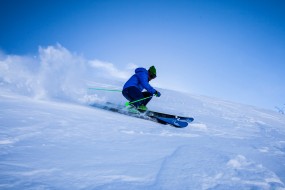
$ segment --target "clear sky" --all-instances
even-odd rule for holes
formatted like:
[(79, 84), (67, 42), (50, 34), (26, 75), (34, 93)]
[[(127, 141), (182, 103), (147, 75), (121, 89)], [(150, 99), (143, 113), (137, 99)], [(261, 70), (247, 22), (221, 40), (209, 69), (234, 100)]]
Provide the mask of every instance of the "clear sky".
[(48, 0), (0, 0), (0, 48), (3, 53), (21, 55), (36, 54), (39, 46), (55, 45), (59, 43), (70, 51), (80, 54), (89, 59), (97, 59), (113, 63), (118, 68), (123, 68), (130, 63), (147, 67), (155, 64), (158, 73), (157, 84), (164, 88), (176, 89), (192, 93), (199, 94), (271, 109), (285, 103), (285, 0), (279, 0), (140, 0)]

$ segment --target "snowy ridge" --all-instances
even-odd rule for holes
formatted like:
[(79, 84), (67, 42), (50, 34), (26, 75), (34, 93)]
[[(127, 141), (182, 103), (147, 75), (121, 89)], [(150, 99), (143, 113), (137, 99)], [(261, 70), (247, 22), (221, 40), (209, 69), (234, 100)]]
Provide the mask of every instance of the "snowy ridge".
[[(162, 94), (161, 98), (156, 98), (149, 104), (149, 108), (158, 111), (194, 117), (195, 121), (186, 128), (179, 129), (91, 107), (87, 104), (94, 102), (104, 102), (109, 101), (121, 104), (126, 102), (120, 93), (112, 93), (100, 91), (88, 90), (89, 87), (99, 86), (120, 89), (122, 80), (113, 76), (106, 81), (105, 74), (110, 72), (99, 70), (104, 67), (98, 63), (96, 69), (90, 66), (90, 62), (78, 57), (61, 47), (50, 47), (41, 51), (40, 55), (45, 55), (48, 60), (53, 56), (53, 61), (47, 61), (45, 68), (41, 65), (37, 68), (29, 69), (27, 65), (39, 62), (29, 58), (7, 56), (1, 58), (0, 83), (1, 90), (0, 99), (0, 189), (56, 189), (60, 190), (81, 189), (172, 189), (285, 189), (285, 120), (284, 115), (246, 105), (242, 105), (212, 98), (161, 89)], [(75, 62), (71, 67), (61, 64), (66, 64), (67, 60)], [(88, 67), (88, 69), (78, 69), (78, 63), (81, 68)]]

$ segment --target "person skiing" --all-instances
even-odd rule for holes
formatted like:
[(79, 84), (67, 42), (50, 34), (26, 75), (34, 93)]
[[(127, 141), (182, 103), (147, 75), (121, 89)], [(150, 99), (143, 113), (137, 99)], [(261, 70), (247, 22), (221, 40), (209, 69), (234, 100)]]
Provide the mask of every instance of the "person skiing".
[[(152, 79), (156, 78), (156, 69), (153, 65), (147, 70), (144, 68), (140, 67), (136, 69), (135, 70), (135, 74), (131, 76), (131, 78), (124, 84), (122, 93), (125, 98), (131, 102), (145, 98), (148, 98), (137, 102), (134, 102), (132, 105), (136, 108), (143, 111), (147, 110), (146, 104), (147, 105), (154, 95), (160, 98), (161, 94), (161, 93), (153, 88), (149, 83)], [(147, 91), (142, 91), (145, 89)]]

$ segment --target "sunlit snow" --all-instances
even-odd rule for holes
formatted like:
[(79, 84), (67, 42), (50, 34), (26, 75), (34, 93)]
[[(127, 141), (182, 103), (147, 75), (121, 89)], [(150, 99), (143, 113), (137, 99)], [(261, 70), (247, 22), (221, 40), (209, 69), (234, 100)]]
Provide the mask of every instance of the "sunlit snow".
[(38, 56), (34, 58), (8, 55), (0, 57), (0, 170), (0, 189), (56, 189), (60, 190), (83, 189), (164, 189), (168, 190), (179, 189), (285, 189), (285, 116), (279, 113), (254, 107), (202, 96), (161, 89), (162, 96), (158, 98), (154, 97), (148, 107), (153, 110), (192, 117), (196, 120), (185, 128), (181, 129), (96, 108), (89, 106), (91, 102), (103, 103), (108, 101), (122, 105), (126, 101), (119, 92), (107, 92), (92, 90), (93, 87), (120, 89), (127, 75), (131, 75), (131, 70), (126, 69), (120, 72), (120, 76), (115, 76), (114, 69), (120, 70), (109, 63), (103, 67), (104, 62), (96, 61), (96, 68), (93, 61), (86, 60), (58, 45), (40, 49)]

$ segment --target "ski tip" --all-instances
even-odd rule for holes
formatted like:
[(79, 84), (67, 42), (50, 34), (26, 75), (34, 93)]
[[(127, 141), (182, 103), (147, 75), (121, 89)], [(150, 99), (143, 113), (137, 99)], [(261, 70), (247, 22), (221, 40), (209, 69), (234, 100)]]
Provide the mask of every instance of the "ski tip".
[(190, 118), (189, 117), (188, 122), (193, 122), (194, 120), (194, 118)]
[(159, 117), (155, 117), (156, 119), (171, 125), (177, 128), (184, 128), (188, 126), (188, 123), (185, 121), (181, 121), (174, 118), (169, 118)]
[(185, 123), (181, 124), (178, 126), (176, 127), (179, 128), (184, 128), (188, 126), (188, 123)]

